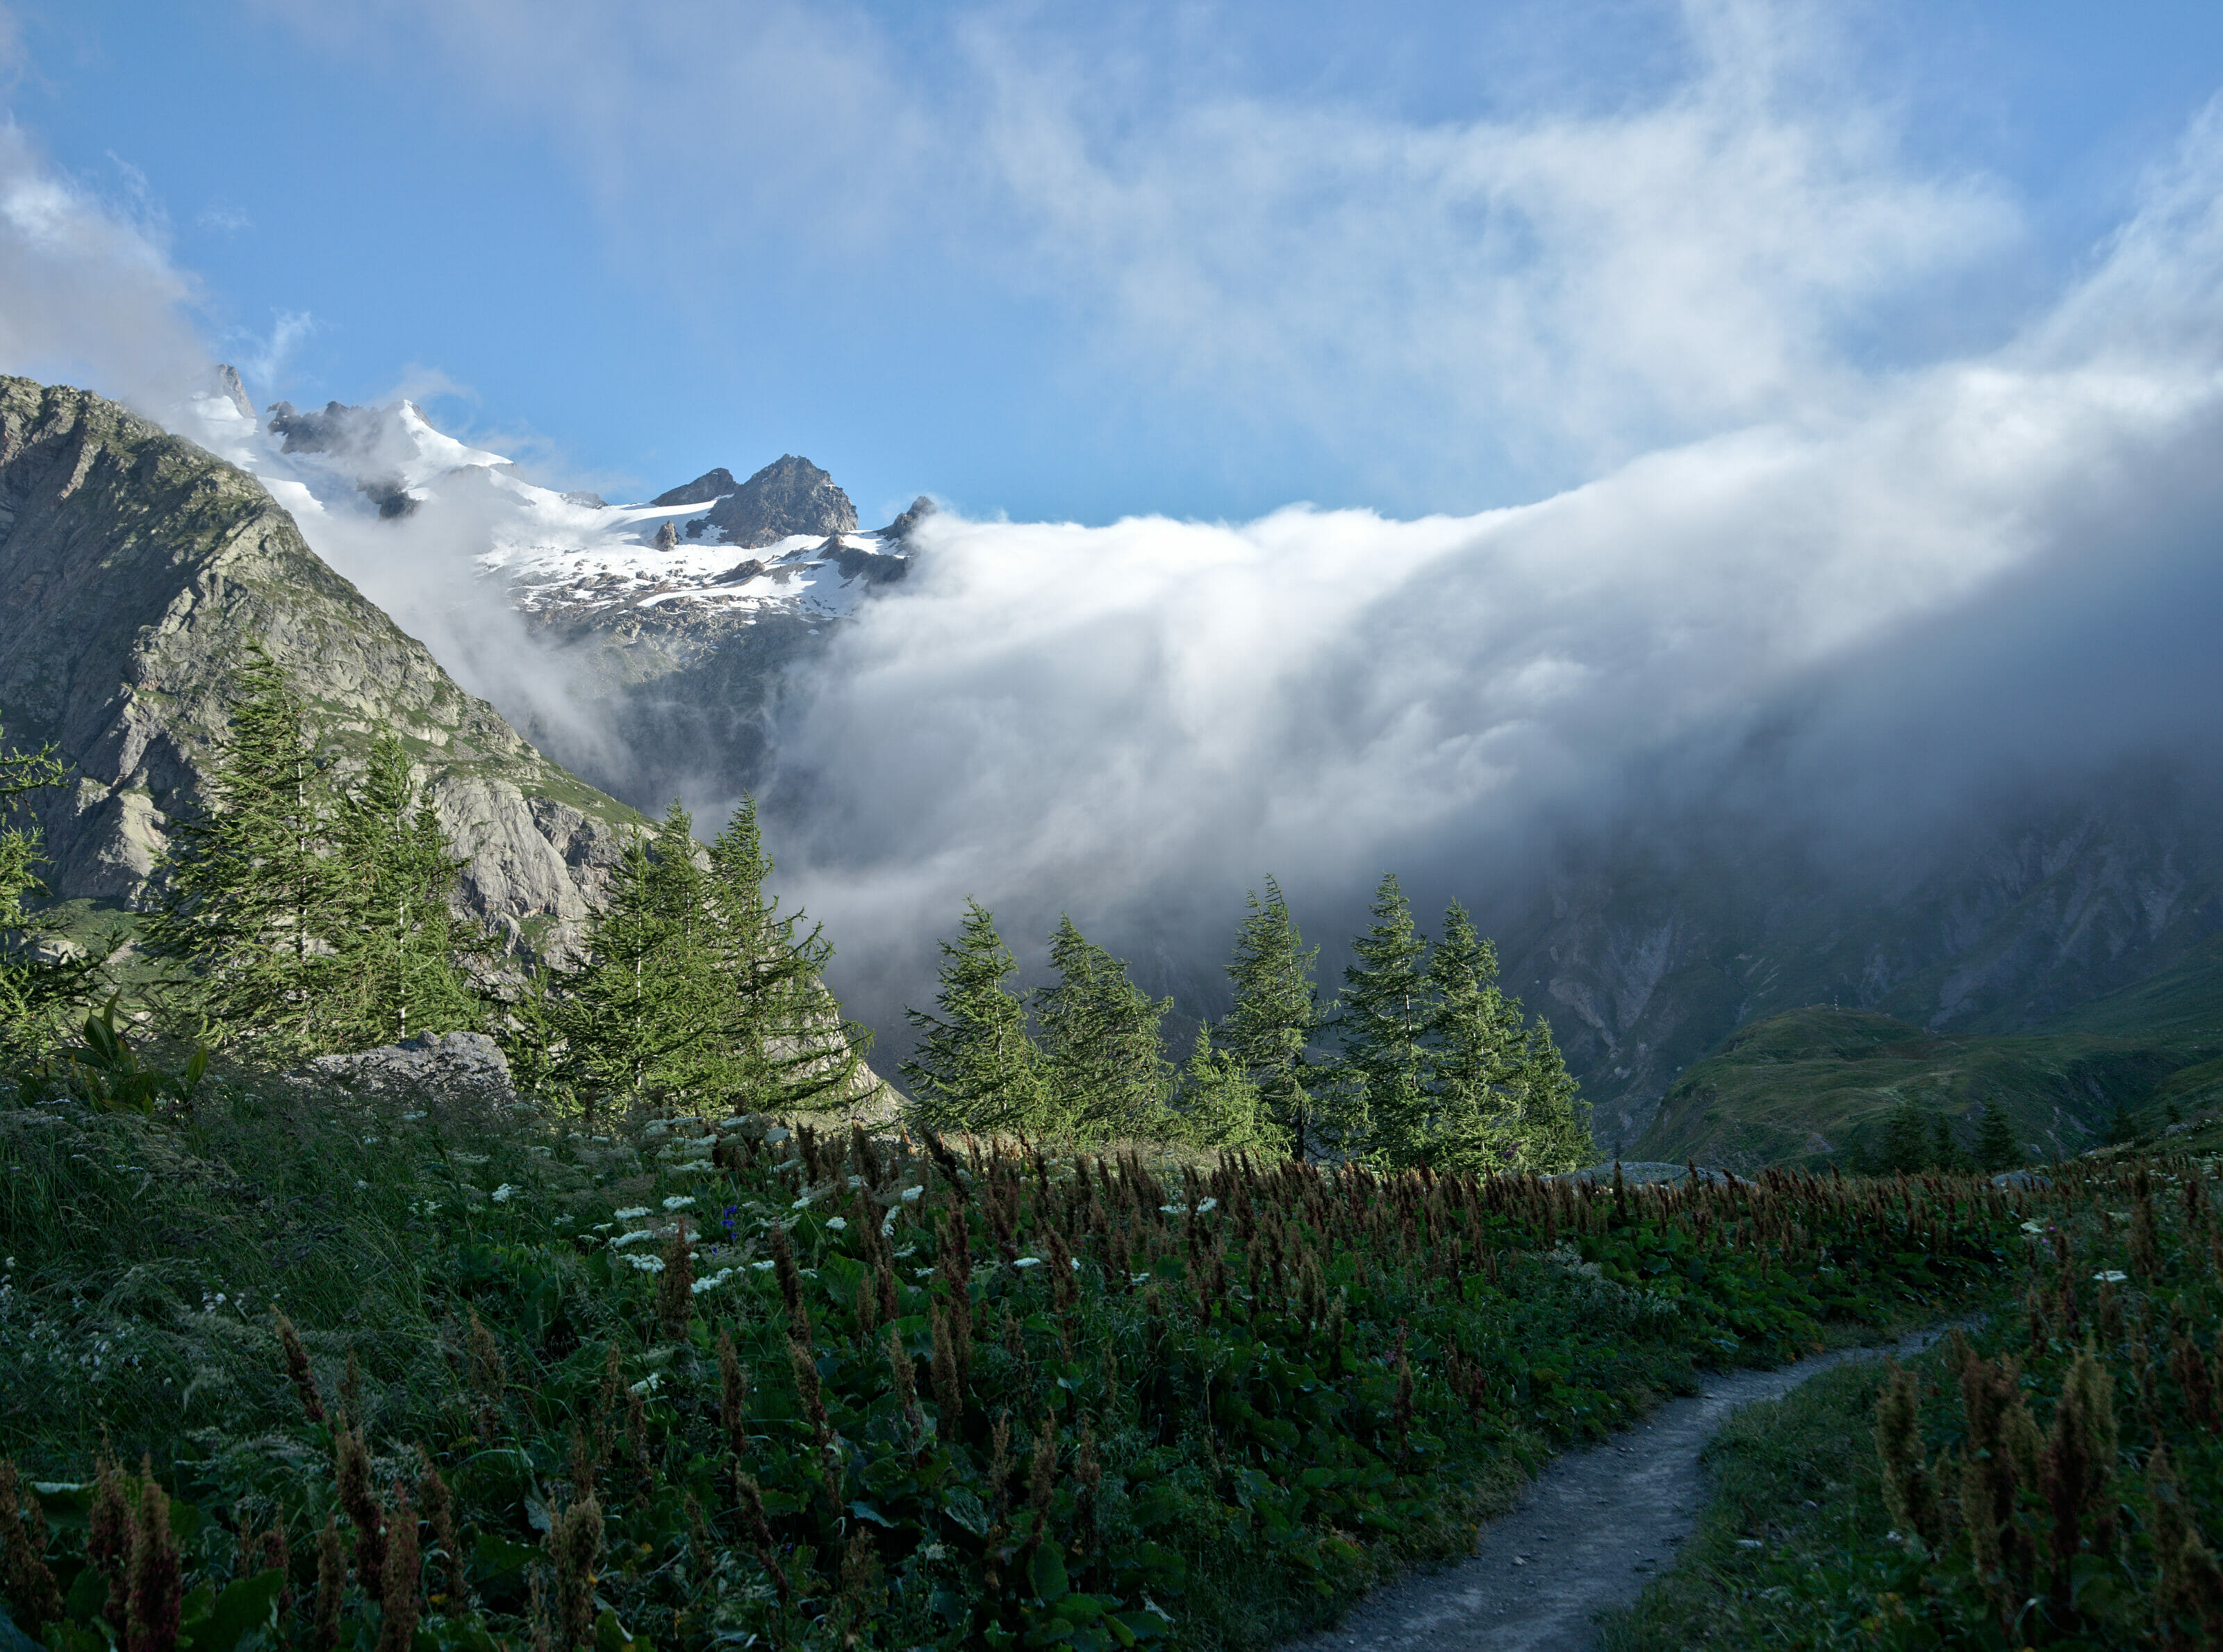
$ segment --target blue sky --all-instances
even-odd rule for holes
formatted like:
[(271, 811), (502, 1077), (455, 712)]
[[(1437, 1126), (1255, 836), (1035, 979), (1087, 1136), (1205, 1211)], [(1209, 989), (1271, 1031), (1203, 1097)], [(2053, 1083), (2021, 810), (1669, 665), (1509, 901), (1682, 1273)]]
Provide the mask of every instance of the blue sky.
[(2091, 263), (2148, 176), (2223, 85), (2223, 7), (2181, 3), (1695, 4), (847, 7), (442, 3), (157, 6), (113, 0), (14, 0), (9, 115), (55, 175), (147, 236), (189, 289), (186, 313), (214, 355), (247, 365), (258, 400), (420, 397), (446, 426), (517, 452), (545, 479), (637, 496), (722, 463), (742, 471), (791, 450), (832, 469), (872, 525), (923, 490), (979, 514), (1100, 522), (1137, 511), (1240, 520), (1298, 499), (1414, 515), (1531, 500), (1654, 448), (1837, 405), (1832, 387), (1998, 344)]

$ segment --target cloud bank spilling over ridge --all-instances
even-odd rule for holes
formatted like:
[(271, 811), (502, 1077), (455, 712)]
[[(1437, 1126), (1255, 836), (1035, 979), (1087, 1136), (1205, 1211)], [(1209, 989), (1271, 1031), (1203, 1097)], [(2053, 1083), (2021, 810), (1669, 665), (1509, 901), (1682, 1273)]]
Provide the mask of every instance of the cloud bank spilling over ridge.
[[(1816, 12), (1725, 1), (1681, 9), (1682, 72), (1616, 99), (1421, 119), (1352, 100), (1270, 96), (1206, 58), (1179, 71), (1036, 30), (1027, 12), (971, 11), (950, 31), (903, 36), (868, 10), (460, 3), (324, 8), (299, 26), (356, 52), (422, 26), (431, 60), (569, 148), (605, 211), (694, 305), (717, 257), (777, 248), (829, 287), (896, 257), (923, 284), (976, 281), (983, 300), (1064, 306), (1073, 351), (1042, 370), (1102, 377), (1108, 400), (1149, 384), (1174, 425), (1278, 420), (1354, 457), (1388, 514), (1292, 505), (1232, 524), (1137, 515), (1105, 526), (935, 518), (911, 577), (843, 629), (798, 690), (768, 778), (704, 771), (689, 791), (706, 828), (746, 780), (762, 779), (784, 879), (841, 946), (835, 982), (884, 1031), (931, 991), (935, 943), (976, 895), (1030, 944), (1064, 911), (1204, 1006), (1246, 886), (1277, 873), (1319, 936), (1348, 936), (1376, 876), (1395, 866), (1426, 908), (1453, 894), (1508, 909), (1570, 831), (1633, 831), (1718, 800), (1870, 848), (1956, 829), (1991, 789), (2059, 783), (2150, 753), (2214, 767), (2223, 692), (2201, 618), (2223, 610), (2223, 509), (2214, 476), (2223, 418), (2223, 124), (2211, 110), (2152, 175), (2117, 232), (2032, 312), (1955, 319), (1961, 281), (2015, 255), (2021, 219), (1998, 185), (1910, 164), (1881, 104), (1837, 81)], [(207, 363), (192, 334), (193, 282), (167, 262), (158, 225), (53, 174), (12, 128), (0, 150), (0, 274), (35, 298), (0, 315), (7, 367), (60, 363), (151, 412)], [(613, 748), (569, 657), (540, 650), (469, 564), (495, 528), (490, 501), (453, 489), (399, 522), (284, 495), (317, 548), (559, 756)], [(1412, 501), (1522, 501), (1474, 514), (1428, 515)]]
[[(2212, 462), (2223, 432), (2223, 129), (2204, 119), (2085, 279), (2022, 334), (1988, 354), (1880, 376), (1804, 414), (1652, 453), (1539, 504), (1455, 520), (1287, 510), (1241, 526), (1137, 519), (1105, 528), (940, 520), (904, 600), (875, 605), (840, 639), (789, 739), (778, 800), (798, 888), (837, 936), (878, 931), (847, 982), (878, 1019), (932, 967), (922, 937), (948, 931), (966, 896), (995, 905), (1020, 937), (1042, 935), (1063, 909), (1188, 978), (1232, 929), (1241, 889), (1269, 868), (1315, 910), (1355, 929), (1358, 899), (1384, 867), (1421, 872), (1422, 898), (1533, 892), (1543, 826), (1586, 826), (1746, 786), (1745, 805), (1850, 837), (1932, 828), (1993, 786), (2071, 776), (2149, 750), (2213, 766), (2223, 684), (2189, 613), (2223, 611), (2223, 510)], [(1766, 780), (1755, 779), (1750, 746), (1773, 738)]]

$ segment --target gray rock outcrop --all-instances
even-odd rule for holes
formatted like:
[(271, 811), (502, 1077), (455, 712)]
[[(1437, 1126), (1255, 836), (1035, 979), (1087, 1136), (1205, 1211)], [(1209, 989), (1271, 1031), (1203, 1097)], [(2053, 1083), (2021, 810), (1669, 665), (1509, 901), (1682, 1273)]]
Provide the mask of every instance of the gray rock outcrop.
[(719, 466), (689, 482), (665, 491), (649, 501), (653, 507), (669, 507), (709, 503), (737, 490), (740, 486), (729, 470)]
[(506, 1060), (494, 1039), (483, 1034), (458, 1031), (438, 1036), (419, 1035), (398, 1044), (313, 1059), (302, 1070), (304, 1075), (359, 1094), (401, 1100), (426, 1100), (450, 1104), (513, 1105), (518, 1100)]
[(938, 513), (939, 508), (930, 497), (921, 495), (915, 499), (911, 505), (885, 526), (878, 531), (877, 537), (885, 551), (893, 552), (906, 549), (914, 533), (925, 520)]
[(705, 520), (721, 533), (721, 541), (753, 548), (768, 546), (792, 535), (840, 535), (855, 532), (859, 522), (855, 507), (828, 474), (799, 456), (787, 455), (763, 469), (714, 506)]
[(310, 550), (291, 519), (255, 478), (89, 392), (0, 376), (0, 719), (13, 746), (54, 742), (77, 772), (74, 786), (36, 800), (57, 896), (135, 904), (143, 900), (172, 817), (205, 805), (206, 766), (226, 727), (232, 676), (256, 644), (268, 650), (312, 707), (333, 761), (358, 763), (379, 729), (391, 727), (408, 743), (468, 868), (463, 886), (471, 906), (538, 945), (566, 941), (606, 882), (624, 832), (641, 817), (550, 763), (487, 703), (464, 693), (423, 648)]

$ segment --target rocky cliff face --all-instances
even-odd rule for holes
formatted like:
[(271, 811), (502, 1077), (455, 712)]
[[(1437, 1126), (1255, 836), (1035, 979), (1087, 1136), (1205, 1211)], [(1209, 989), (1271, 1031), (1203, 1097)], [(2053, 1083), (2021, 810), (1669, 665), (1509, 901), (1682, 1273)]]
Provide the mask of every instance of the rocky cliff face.
[(1704, 834), (1657, 830), (1641, 845), (1597, 846), (1563, 857), (1542, 899), (1503, 933), (1508, 983), (1549, 1017), (1593, 1104), (1602, 1146), (1634, 1143), (1679, 1074), (1742, 1024), (1810, 1004), (1876, 1012), (1943, 1033), (2009, 1034), (2043, 1029), (2076, 1006), (2162, 971), (2223, 928), (2223, 830), (2207, 793), (2151, 772), (2109, 775), (2074, 799), (2026, 809), (1883, 864), (1851, 865), (1760, 823), (1714, 822)]
[(550, 763), (487, 703), (464, 694), (425, 650), (309, 550), (287, 513), (249, 474), (85, 391), (0, 377), (0, 716), (12, 744), (54, 741), (78, 772), (74, 791), (47, 799), (41, 811), (56, 894), (132, 903), (143, 898), (172, 815), (201, 805), (205, 766), (225, 723), (230, 678), (253, 643), (267, 647), (314, 708), (339, 761), (360, 752), (381, 726), (400, 732), (431, 785), (440, 816), (469, 861), (468, 900), (516, 932), (561, 939), (580, 921), (617, 860), (621, 832), (639, 817)]
[[(707, 526), (718, 531), (721, 542), (754, 548), (771, 545), (794, 535), (838, 536), (856, 532), (859, 520), (855, 507), (829, 474), (798, 456), (784, 455), (720, 500), (707, 514)], [(697, 489), (712, 479), (705, 477), (692, 486)]]

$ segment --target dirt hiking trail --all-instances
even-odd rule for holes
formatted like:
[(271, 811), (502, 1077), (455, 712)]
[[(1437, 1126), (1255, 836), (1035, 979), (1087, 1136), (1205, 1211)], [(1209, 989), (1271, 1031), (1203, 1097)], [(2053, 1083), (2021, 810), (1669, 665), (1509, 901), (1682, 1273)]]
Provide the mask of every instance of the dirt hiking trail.
[(1600, 1609), (1629, 1604), (1690, 1533), (1708, 1495), (1698, 1453), (1732, 1412), (1751, 1403), (1779, 1397), (1816, 1374), (1845, 1362), (1918, 1352), (1943, 1333), (1918, 1333), (1892, 1345), (1821, 1354), (1773, 1371), (1706, 1374), (1701, 1394), (1665, 1403), (1645, 1422), (1601, 1444), (1553, 1458), (1513, 1512), (1482, 1528), (1473, 1556), (1433, 1573), (1414, 1576), (1367, 1597), (1339, 1626), (1284, 1643), (1278, 1652), (1586, 1652), (1596, 1643), (1593, 1617)]

